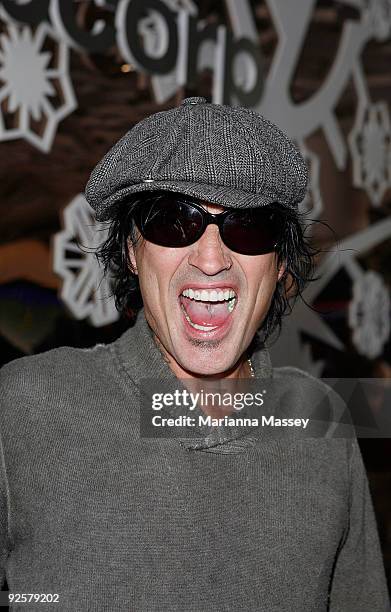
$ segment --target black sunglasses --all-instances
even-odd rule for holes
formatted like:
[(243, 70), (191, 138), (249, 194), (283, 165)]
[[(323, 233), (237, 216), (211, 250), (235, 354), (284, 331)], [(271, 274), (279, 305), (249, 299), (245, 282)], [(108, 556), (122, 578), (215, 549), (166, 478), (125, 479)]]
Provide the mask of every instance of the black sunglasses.
[(218, 226), (221, 238), (225, 245), (232, 251), (246, 255), (258, 255), (273, 252), (281, 238), (284, 224), (283, 217), (271, 205), (258, 208), (236, 209), (230, 209), (218, 214), (212, 214), (205, 210), (198, 202), (189, 197), (171, 192), (163, 193), (149, 193), (136, 208), (134, 215), (135, 222), (141, 234), (146, 240), (161, 246), (175, 248), (186, 247), (196, 242), (203, 234), (208, 225), (213, 224)]

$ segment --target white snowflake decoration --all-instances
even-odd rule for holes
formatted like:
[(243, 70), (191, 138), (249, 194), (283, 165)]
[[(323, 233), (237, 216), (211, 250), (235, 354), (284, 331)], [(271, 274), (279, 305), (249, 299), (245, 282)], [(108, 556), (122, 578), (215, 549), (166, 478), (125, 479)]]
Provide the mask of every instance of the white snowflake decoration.
[(119, 314), (115, 307), (113, 298), (111, 294), (110, 278), (103, 275), (103, 270), (99, 265), (94, 254), (97, 247), (107, 238), (107, 230), (103, 225), (96, 222), (93, 211), (82, 194), (78, 194), (64, 210), (64, 230), (56, 234), (54, 242), (54, 271), (64, 280), (60, 297), (68, 307), (75, 318), (80, 319), (88, 318), (93, 325), (98, 327), (115, 321), (119, 318)]
[(355, 186), (365, 188), (374, 207), (380, 205), (385, 192), (391, 184), (391, 136), (389, 112), (386, 103), (378, 103), (359, 110), (355, 125), (350, 135), (349, 140), (353, 163), (353, 182)]
[(381, 276), (375, 272), (370, 271), (363, 274), (362, 277), (356, 280), (353, 285), (353, 298), (349, 306), (349, 325), (353, 331), (353, 341), (359, 353), (371, 358), (375, 358), (381, 354), (384, 345), (388, 339), (390, 334), (390, 297), (389, 292), (383, 281)]
[[(0, 12), (5, 29), (0, 37), (0, 102), (0, 141), (23, 138), (44, 152), (50, 151), (59, 122), (76, 108), (76, 101), (68, 73), (68, 48), (64, 42), (59, 42), (47, 24), (40, 24), (34, 32), (27, 26), (22, 26), (13, 21), (7, 22)], [(55, 52), (44, 50), (44, 45), (48, 40), (55, 48)], [(8, 127), (6, 117), (15, 114), (12, 126)], [(60, 98), (60, 104), (57, 108), (53, 102), (55, 95)], [(33, 126), (34, 121), (39, 123), (39, 127)]]

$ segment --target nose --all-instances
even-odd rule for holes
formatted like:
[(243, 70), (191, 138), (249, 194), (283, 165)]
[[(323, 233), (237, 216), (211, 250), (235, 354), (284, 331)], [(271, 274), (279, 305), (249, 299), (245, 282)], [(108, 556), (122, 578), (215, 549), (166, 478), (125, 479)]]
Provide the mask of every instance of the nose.
[(211, 224), (206, 229), (204, 233), (198, 241), (194, 244), (188, 259), (189, 264), (197, 268), (205, 274), (210, 276), (215, 275), (225, 270), (229, 270), (232, 265), (232, 261), (229, 249), (225, 246), (220, 237), (219, 228), (215, 225)]

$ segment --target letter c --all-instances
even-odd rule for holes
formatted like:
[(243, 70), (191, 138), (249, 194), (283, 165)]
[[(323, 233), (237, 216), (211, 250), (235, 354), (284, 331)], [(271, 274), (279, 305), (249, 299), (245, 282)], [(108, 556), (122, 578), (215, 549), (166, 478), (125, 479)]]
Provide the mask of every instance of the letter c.
[(72, 46), (77, 49), (86, 50), (92, 53), (103, 53), (115, 44), (115, 31), (113, 26), (100, 20), (95, 22), (95, 31), (90, 32), (80, 29), (75, 18), (75, 4), (69, 0), (51, 0), (50, 9), (50, 15), (53, 25), (68, 42)]

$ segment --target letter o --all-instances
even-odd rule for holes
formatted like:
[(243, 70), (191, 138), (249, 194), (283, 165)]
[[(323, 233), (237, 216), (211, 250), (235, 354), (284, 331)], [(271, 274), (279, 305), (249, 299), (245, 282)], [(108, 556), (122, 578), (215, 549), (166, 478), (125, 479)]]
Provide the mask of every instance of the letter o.
[[(159, 0), (120, 0), (116, 14), (117, 43), (122, 54), (127, 61), (135, 64), (137, 68), (152, 74), (166, 74), (172, 71), (176, 66), (178, 50), (178, 35), (175, 14), (171, 11)], [(159, 57), (153, 57), (147, 54), (144, 48), (140, 45), (139, 40), (138, 28), (139, 22), (145, 15), (149, 11), (158, 12), (163, 19), (167, 30), (166, 43), (164, 53)]]
[(230, 37), (227, 52), (227, 79), (226, 86), (230, 96), (232, 93), (239, 99), (240, 105), (250, 107), (256, 106), (262, 95), (264, 86), (262, 54), (259, 47), (248, 39), (243, 38), (237, 41)]

